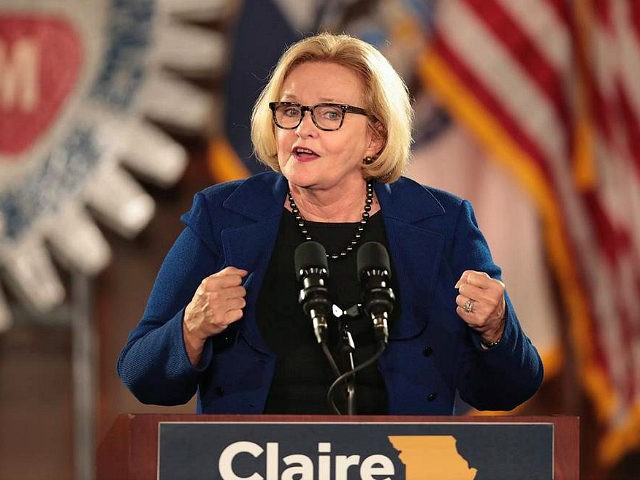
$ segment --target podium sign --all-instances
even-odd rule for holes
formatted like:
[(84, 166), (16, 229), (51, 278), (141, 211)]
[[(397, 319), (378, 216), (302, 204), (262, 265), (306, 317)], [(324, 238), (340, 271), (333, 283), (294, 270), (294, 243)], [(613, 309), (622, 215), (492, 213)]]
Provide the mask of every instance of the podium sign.
[(258, 480), (309, 479), (338, 480), (362, 479), (366, 480), (399, 479), (414, 480), (473, 479), (477, 478), (518, 480), (553, 479), (553, 423), (329, 423), (272, 422), (253, 423), (219, 422), (211, 423), (161, 422), (159, 426), (159, 480), (185, 479)]
[(516, 417), (333, 416), (145, 414), (141, 415), (120, 415), (99, 446), (97, 454), (97, 479), (174, 480), (184, 479), (253, 480), (449, 480), (501, 480), (575, 480), (579, 478), (579, 418), (566, 416)]

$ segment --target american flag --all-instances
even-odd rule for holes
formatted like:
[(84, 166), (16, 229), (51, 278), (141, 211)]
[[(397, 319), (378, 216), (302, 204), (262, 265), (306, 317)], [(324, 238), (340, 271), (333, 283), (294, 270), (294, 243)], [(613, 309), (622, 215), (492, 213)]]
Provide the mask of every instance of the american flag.
[(437, 3), (433, 35), (420, 66), (420, 74), (428, 89), (440, 99), (461, 123), (467, 126), (503, 166), (512, 172), (532, 198), (542, 219), (548, 255), (557, 279), (583, 385), (606, 432), (600, 444), (599, 455), (603, 465), (612, 465), (631, 449), (640, 447), (640, 232), (640, 2), (634, 0), (447, 0)]

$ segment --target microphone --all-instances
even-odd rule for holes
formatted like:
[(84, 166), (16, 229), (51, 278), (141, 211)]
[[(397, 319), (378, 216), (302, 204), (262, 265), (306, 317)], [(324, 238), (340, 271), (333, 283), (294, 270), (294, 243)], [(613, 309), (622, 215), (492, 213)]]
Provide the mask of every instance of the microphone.
[(325, 248), (320, 243), (313, 241), (306, 241), (297, 247), (294, 254), (294, 262), (297, 280), (302, 286), (299, 295), (299, 302), (302, 306), (304, 313), (311, 318), (318, 343), (323, 343), (326, 339), (328, 327), (328, 320), (332, 314), (332, 305), (326, 283), (328, 276), (328, 267)]
[(367, 242), (358, 249), (357, 256), (357, 270), (362, 289), (363, 307), (366, 315), (370, 317), (373, 323), (375, 337), (386, 344), (388, 339), (388, 324), (389, 316), (394, 309), (395, 297), (390, 285), (391, 272), (389, 256), (385, 247), (377, 242)]

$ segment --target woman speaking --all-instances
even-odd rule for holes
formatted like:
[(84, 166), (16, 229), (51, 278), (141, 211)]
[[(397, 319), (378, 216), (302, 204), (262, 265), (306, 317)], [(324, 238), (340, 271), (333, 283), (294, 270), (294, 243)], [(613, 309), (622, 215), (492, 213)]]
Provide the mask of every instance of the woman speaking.
[[(171, 405), (187, 403), (196, 392), (199, 413), (293, 413), (322, 414), (347, 411), (348, 390), (334, 384), (338, 376), (356, 367), (358, 373), (346, 376), (344, 384), (357, 392), (350, 414), (452, 415), (456, 394), (479, 410), (509, 410), (531, 397), (541, 385), (543, 369), (538, 353), (522, 329), (469, 203), (448, 193), (422, 185), (401, 176), (409, 158), (413, 114), (407, 88), (384, 56), (369, 44), (345, 35), (319, 34), (296, 43), (284, 53), (256, 103), (251, 120), (253, 146), (257, 157), (273, 171), (242, 180), (214, 185), (196, 194), (191, 210), (181, 218), (186, 225), (162, 265), (139, 325), (132, 331), (118, 361), (118, 374), (135, 396), (144, 403)], [(362, 302), (363, 290), (357, 258), (363, 244), (378, 243), (390, 258), (384, 287), (394, 307), (388, 310), (384, 351)], [(311, 241), (326, 255), (320, 290), (332, 307), (321, 342), (308, 314), (294, 256), (299, 245)], [(337, 394), (327, 402), (329, 387)]]

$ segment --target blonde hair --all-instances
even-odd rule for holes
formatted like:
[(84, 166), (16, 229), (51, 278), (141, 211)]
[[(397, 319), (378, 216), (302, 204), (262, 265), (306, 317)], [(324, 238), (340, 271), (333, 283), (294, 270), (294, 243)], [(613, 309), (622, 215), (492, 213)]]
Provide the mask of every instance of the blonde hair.
[(365, 109), (375, 117), (370, 119), (370, 127), (383, 138), (383, 146), (371, 163), (363, 162), (363, 178), (374, 178), (387, 184), (398, 179), (406, 166), (411, 154), (411, 132), (413, 120), (413, 111), (406, 85), (385, 57), (370, 44), (350, 36), (323, 33), (300, 40), (285, 51), (272, 73), (268, 83), (261, 93), (253, 109), (251, 120), (251, 137), (256, 156), (260, 161), (274, 170), (279, 172), (275, 131), (268, 103), (272, 101), (278, 101), (281, 90), (288, 74), (296, 67), (307, 62), (327, 62), (341, 65), (353, 71), (361, 78), (364, 88)]

